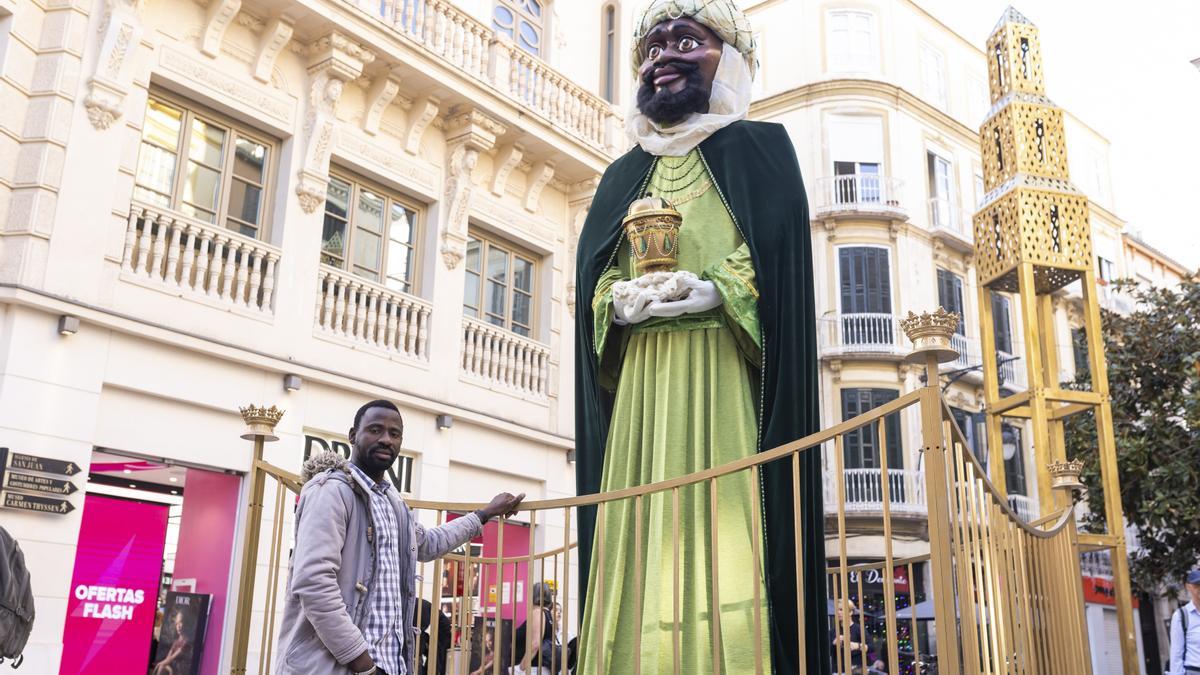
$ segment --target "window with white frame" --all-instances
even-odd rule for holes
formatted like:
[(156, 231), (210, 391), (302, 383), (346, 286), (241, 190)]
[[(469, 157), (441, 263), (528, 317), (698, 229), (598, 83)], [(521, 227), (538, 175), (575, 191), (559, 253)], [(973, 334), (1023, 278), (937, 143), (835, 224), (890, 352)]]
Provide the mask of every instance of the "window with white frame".
[(833, 161), (834, 185), (833, 199), (836, 204), (863, 202), (878, 202), (894, 199), (892, 195), (885, 194), (882, 173), (884, 151), (883, 144), (882, 118), (873, 116), (833, 115), (826, 120), (830, 155)]
[(618, 6), (614, 1), (604, 4), (601, 10), (601, 46), (602, 50), (601, 67), (601, 95), (607, 101), (614, 104), (617, 100), (617, 89), (619, 82), (618, 59)]
[(394, 195), (348, 175), (336, 174), (330, 177), (327, 188), (320, 257), (322, 263), (347, 271), (400, 292), (413, 293), (418, 209)]
[(931, 226), (936, 227), (954, 229), (956, 224), (953, 210), (955, 202), (954, 193), (953, 164), (946, 156), (934, 151), (927, 151), (927, 170), (930, 199), (930, 212)]
[(275, 144), (268, 140), (225, 119), (176, 100), (152, 94), (147, 102), (135, 180), (134, 199), (179, 212), (195, 219), (228, 228), (246, 236), (263, 239), (268, 210), (267, 185), (274, 169)]
[(1113, 261), (1102, 256), (1097, 255), (1097, 268), (1098, 278), (1104, 282), (1111, 282), (1116, 280), (1117, 276), (1115, 265)]
[(920, 49), (922, 94), (929, 102), (942, 109), (947, 108), (947, 99), (945, 65), (945, 60), (942, 52), (928, 44), (922, 44)]
[(978, 208), (982, 203), (986, 194), (985, 183), (982, 173), (976, 172), (973, 177), (974, 183), (974, 200), (975, 208)]
[(545, 9), (543, 0), (497, 0), (493, 10), (492, 21), (493, 30), (508, 36), (518, 47), (535, 56), (541, 56), (543, 51), (544, 23), (544, 13)]
[(515, 247), (473, 232), (469, 236), (465, 261), (464, 314), (506, 329), (525, 337), (532, 337), (534, 326), (534, 299), (536, 295), (535, 277), (537, 268), (534, 256), (523, 252)]
[(852, 71), (859, 72), (874, 72), (878, 70), (878, 55), (875, 32), (875, 16), (869, 12), (853, 10), (836, 10), (828, 13), (827, 40), (827, 60), (829, 70), (836, 72)]

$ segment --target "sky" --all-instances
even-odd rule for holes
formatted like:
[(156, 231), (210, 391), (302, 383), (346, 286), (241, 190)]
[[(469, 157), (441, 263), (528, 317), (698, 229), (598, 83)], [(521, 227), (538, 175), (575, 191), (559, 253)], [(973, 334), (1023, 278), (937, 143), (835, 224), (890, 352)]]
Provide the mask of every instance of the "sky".
[(1039, 27), (1048, 96), (1109, 140), (1115, 214), (1127, 222), (1127, 230), (1138, 234), (1152, 245), (1194, 270), (1200, 266), (1200, 71), (1189, 62), (1200, 57), (1200, 0), (945, 0), (914, 0), (918, 5), (973, 43), (981, 46), (1009, 3)]

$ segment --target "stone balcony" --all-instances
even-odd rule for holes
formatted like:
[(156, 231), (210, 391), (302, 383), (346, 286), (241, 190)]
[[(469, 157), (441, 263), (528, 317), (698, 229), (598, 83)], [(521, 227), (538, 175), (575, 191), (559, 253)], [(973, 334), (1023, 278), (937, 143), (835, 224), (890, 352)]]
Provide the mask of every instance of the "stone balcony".
[(818, 178), (815, 182), (815, 189), (812, 197), (814, 218), (825, 219), (834, 219), (850, 217), (902, 221), (907, 219), (907, 211), (901, 206), (900, 195), (903, 183), (899, 178), (873, 173), (862, 173)]
[[(847, 468), (843, 470), (844, 480), (844, 510), (846, 514), (867, 514), (882, 515), (884, 502), (882, 470), (878, 468)], [(927, 513), (925, 474), (922, 470), (889, 469), (887, 482), (889, 512), (895, 515), (917, 516), (924, 517)], [(836, 474), (828, 470), (824, 473), (824, 486), (825, 512), (828, 517), (838, 512)]]
[[(394, 102), (436, 116), (460, 108), (472, 108), (488, 115), (520, 137), (526, 159), (538, 158), (556, 165), (555, 177), (571, 184), (598, 174), (624, 149), (621, 114), (609, 103), (541, 60), (520, 49), (506, 36), (497, 33), (469, 13), (444, 0), (296, 0), (299, 4), (323, 17), (323, 26), (312, 25), (311, 38), (332, 30), (347, 36), (375, 57), (362, 74), (370, 79), (368, 113), (378, 105), (386, 106)], [(255, 11), (248, 1), (241, 11)]]
[(907, 339), (900, 329), (898, 317), (890, 313), (842, 313), (819, 318), (817, 322), (817, 332), (819, 353), (822, 358), (858, 357), (871, 359), (900, 360), (907, 352)]
[(935, 197), (928, 200), (928, 212), (930, 231), (934, 238), (952, 249), (965, 254), (973, 254), (974, 247), (972, 215), (968, 210), (958, 208), (953, 200)]

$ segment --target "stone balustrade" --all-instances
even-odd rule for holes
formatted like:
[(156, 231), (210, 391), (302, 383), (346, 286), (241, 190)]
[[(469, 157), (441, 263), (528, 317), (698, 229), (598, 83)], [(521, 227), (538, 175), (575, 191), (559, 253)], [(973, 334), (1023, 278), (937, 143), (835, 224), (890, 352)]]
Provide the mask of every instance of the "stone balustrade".
[(610, 122), (614, 124), (618, 120), (610, 104), (599, 97), (584, 90), (567, 77), (511, 43), (506, 42), (499, 46), (507, 52), (510, 69), (507, 80), (510, 95), (537, 111), (552, 123), (598, 148), (607, 149), (611, 147)]
[(281, 256), (280, 251), (272, 246), (221, 227), (200, 221), (160, 207), (135, 201), (130, 206), (121, 271), (128, 277), (160, 283), (174, 290), (231, 307), (273, 314), (276, 286), (276, 268)]
[(550, 351), (548, 347), (493, 325), (466, 317), (463, 323), (462, 370), (468, 376), (526, 395), (542, 398), (549, 396), (549, 365)]
[(346, 0), (390, 25), (401, 34), (468, 75), (503, 93), (565, 132), (606, 153), (615, 154), (620, 140), (622, 123), (621, 116), (607, 101), (585, 90), (538, 58), (521, 49), (505, 36), (498, 35), (489, 27), (445, 0)]
[(422, 361), (429, 361), (428, 336), (432, 306), (423, 300), (388, 288), (326, 265), (321, 265), (315, 316), (316, 329), (323, 333)]

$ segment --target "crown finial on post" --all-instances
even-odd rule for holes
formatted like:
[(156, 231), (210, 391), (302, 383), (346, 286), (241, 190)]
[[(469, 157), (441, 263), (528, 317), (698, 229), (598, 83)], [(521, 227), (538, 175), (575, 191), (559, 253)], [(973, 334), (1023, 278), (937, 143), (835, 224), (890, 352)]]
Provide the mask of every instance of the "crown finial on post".
[(252, 405), (245, 407), (238, 408), (247, 427), (247, 431), (240, 436), (246, 440), (253, 440), (261, 436), (264, 441), (271, 442), (279, 440), (273, 430), (285, 412), (273, 405), (269, 408)]
[(1077, 459), (1068, 461), (1053, 461), (1049, 463), (1047, 468), (1051, 478), (1051, 488), (1056, 489), (1067, 491), (1080, 490), (1086, 488), (1080, 479), (1084, 464), (1082, 460)]
[(953, 347), (951, 339), (958, 325), (959, 319), (957, 314), (949, 312), (939, 306), (934, 313), (925, 312), (918, 316), (910, 311), (907, 316), (900, 321), (901, 328), (914, 345), (913, 351), (904, 358), (906, 363), (917, 363), (925, 361), (932, 356), (939, 364), (953, 361), (959, 357), (958, 351)]

